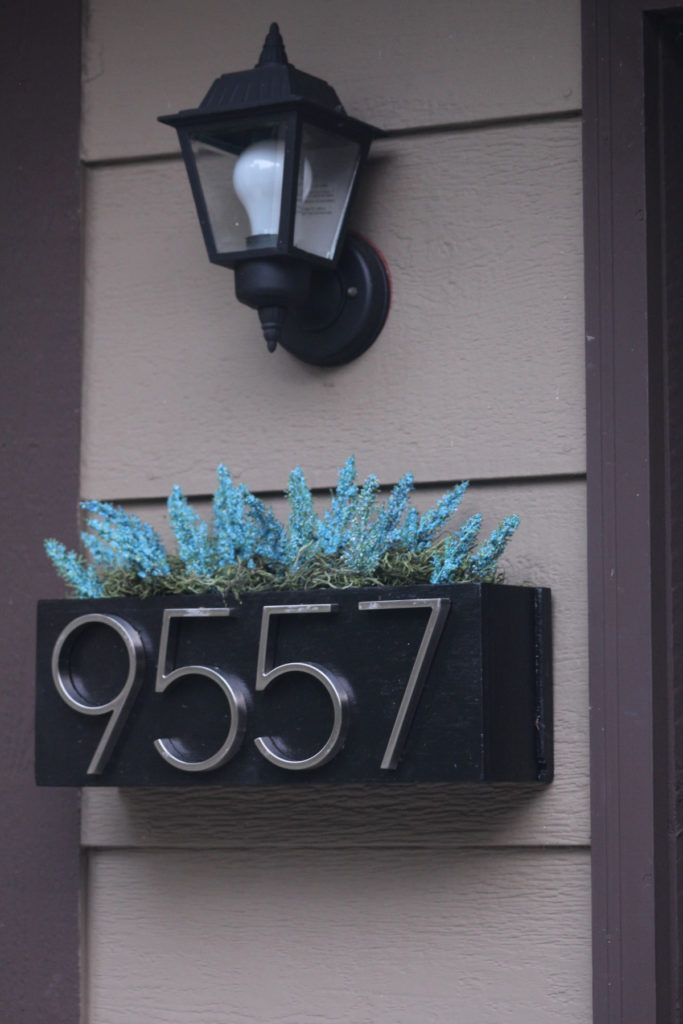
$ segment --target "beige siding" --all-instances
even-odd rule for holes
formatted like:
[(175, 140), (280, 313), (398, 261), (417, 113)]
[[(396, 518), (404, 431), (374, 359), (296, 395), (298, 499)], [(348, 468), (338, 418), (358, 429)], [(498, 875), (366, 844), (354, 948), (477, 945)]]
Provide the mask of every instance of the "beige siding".
[[(386, 792), (353, 788), (347, 791), (245, 792), (226, 791), (156, 792), (85, 791), (83, 807), (83, 843), (92, 846), (283, 846), (322, 847), (369, 846), (537, 845), (586, 844), (589, 838), (588, 803), (588, 707), (586, 665), (584, 483), (574, 482), (499, 485), (471, 488), (463, 512), (483, 511), (487, 530), (507, 512), (519, 512), (523, 523), (506, 560), (509, 582), (540, 581), (553, 588), (557, 781), (549, 788), (509, 786), (440, 787)], [(163, 530), (163, 505), (141, 505), (135, 511)], [(416, 503), (424, 508), (436, 498), (438, 491), (427, 488), (418, 493)]]
[[(87, 851), (86, 1024), (257, 1024), (436, 1024), (453, 1020), (467, 1024), (589, 1024), (590, 954), (583, 390), (584, 386), (580, 158), (578, 0), (429, 0), (425, 3), (286, 0), (91, 0), (87, 16), (83, 149), (86, 166), (85, 368), (82, 494), (124, 500), (164, 528), (161, 498), (177, 481), (204, 506), (219, 460), (261, 493), (281, 490), (290, 467), (300, 462), (316, 488), (326, 489), (349, 451), (387, 484), (411, 467), (422, 485), (416, 499), (423, 506), (452, 480), (474, 478), (465, 511), (483, 510), (488, 529), (507, 512), (519, 511), (523, 522), (506, 562), (509, 580), (553, 587), (557, 779), (551, 787), (477, 786), (265, 792), (87, 790), (83, 798), (83, 844)], [(334, 83), (350, 112), (404, 133), (378, 145), (353, 214), (354, 225), (383, 250), (395, 289), (389, 322), (374, 348), (350, 366), (326, 372), (298, 363), (282, 351), (268, 357), (253, 313), (235, 303), (232, 274), (208, 264), (172, 131), (155, 124), (156, 115), (199, 101), (215, 74), (252, 65), (270, 19), (279, 18), (292, 61)]]
[(591, 1016), (588, 976), (590, 969), (589, 863), (587, 851), (487, 851), (385, 850), (272, 852), (258, 848), (242, 851), (128, 851), (95, 853), (90, 859), (89, 1024), (321, 1024), (442, 1024), (448, 1020), (475, 1024), (515, 1024), (532, 1020), (548, 1024), (589, 1024)]
[(298, 362), (283, 351), (268, 355), (254, 313), (234, 300), (232, 274), (207, 262), (181, 162), (166, 162), (90, 170), (87, 185), (86, 379), (82, 487), (87, 496), (127, 498), (165, 494), (178, 476), (192, 493), (207, 493), (217, 461), (228, 458), (234, 471), (258, 489), (281, 490), (286, 469), (301, 462), (314, 486), (330, 486), (334, 468), (352, 451), (385, 482), (394, 480), (411, 465), (421, 481), (577, 472), (584, 470), (580, 148), (580, 123), (563, 122), (394, 140), (383, 146), (354, 221), (385, 253), (394, 283), (390, 320), (376, 344), (363, 358), (332, 372)]
[(198, 104), (216, 76), (226, 71), (246, 69), (255, 63), (270, 20), (279, 20), (292, 63), (333, 83), (349, 113), (387, 128), (402, 128), (569, 110), (580, 107), (580, 20), (578, 0), (433, 0), (423, 3), (374, 0), (342, 4), (331, 0), (198, 0), (91, 0), (86, 30), (83, 149), (86, 160), (175, 152), (175, 132), (156, 123), (156, 116)]

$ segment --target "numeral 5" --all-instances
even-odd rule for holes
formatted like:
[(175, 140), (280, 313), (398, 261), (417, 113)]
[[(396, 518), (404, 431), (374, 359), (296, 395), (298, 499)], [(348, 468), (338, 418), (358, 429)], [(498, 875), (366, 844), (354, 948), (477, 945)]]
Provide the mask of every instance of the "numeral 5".
[(295, 672), (307, 674), (319, 681), (328, 693), (333, 707), (333, 726), (328, 738), (322, 747), (309, 757), (297, 760), (287, 757), (281, 741), (273, 737), (258, 736), (254, 741), (259, 752), (272, 763), (284, 769), (300, 771), (314, 769), (330, 761), (343, 748), (348, 728), (351, 699), (349, 689), (343, 680), (317, 663), (297, 662), (286, 663), (272, 668), (274, 640), (270, 627), (272, 616), (281, 615), (334, 613), (338, 610), (336, 605), (328, 604), (288, 605), (264, 606), (262, 612), (255, 687), (257, 692), (265, 690), (276, 678)]
[(239, 680), (227, 676), (216, 668), (197, 665), (179, 667), (167, 673), (169, 645), (173, 631), (172, 627), (175, 620), (193, 618), (226, 618), (235, 615), (236, 609), (196, 609), (164, 609), (154, 692), (162, 693), (179, 680), (188, 676), (201, 676), (214, 682), (224, 694), (230, 708), (230, 726), (225, 740), (214, 754), (202, 760), (189, 760), (183, 757), (177, 746), (177, 742), (169, 738), (157, 738), (154, 744), (161, 757), (174, 767), (185, 772), (205, 772), (219, 767), (228, 762), (239, 750), (243, 740), (247, 721), (247, 699), (246, 692)]

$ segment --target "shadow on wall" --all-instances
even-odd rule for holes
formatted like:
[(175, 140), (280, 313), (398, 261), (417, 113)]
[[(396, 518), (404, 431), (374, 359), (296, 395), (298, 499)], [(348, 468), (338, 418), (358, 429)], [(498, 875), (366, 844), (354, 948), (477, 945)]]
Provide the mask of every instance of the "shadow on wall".
[[(117, 833), (117, 844), (232, 847), (263, 846), (320, 848), (404, 846), (410, 847), (494, 844), (501, 845), (529, 844), (530, 818), (542, 812), (542, 803), (552, 794), (538, 785), (499, 784), (483, 787), (479, 784), (437, 784), (410, 787), (394, 786), (390, 791), (361, 786), (335, 787), (307, 787), (306, 792), (275, 790), (250, 791), (162, 790), (128, 790), (98, 791), (90, 809), (102, 828), (105, 816)], [(92, 820), (89, 827), (98, 827), (98, 823)]]

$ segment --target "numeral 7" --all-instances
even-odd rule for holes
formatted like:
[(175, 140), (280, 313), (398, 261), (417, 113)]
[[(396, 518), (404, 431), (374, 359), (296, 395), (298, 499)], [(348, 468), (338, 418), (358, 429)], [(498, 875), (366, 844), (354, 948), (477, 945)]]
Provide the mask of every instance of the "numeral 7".
[(398, 711), (380, 767), (384, 769), (396, 769), (412, 723), (422, 690), (444, 627), (451, 601), (446, 598), (412, 599), (359, 602), (359, 611), (373, 611), (429, 608), (430, 612), (426, 627)]

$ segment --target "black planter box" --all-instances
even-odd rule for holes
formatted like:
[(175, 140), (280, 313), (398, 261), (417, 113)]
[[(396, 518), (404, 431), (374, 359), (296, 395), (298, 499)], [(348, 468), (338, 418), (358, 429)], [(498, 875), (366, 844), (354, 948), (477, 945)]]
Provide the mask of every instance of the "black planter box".
[[(164, 598), (40, 601), (38, 610), (36, 729), (36, 779), (41, 786), (160, 786), (309, 785), (313, 783), (550, 782), (553, 774), (550, 594), (548, 589), (482, 584), (253, 593), (239, 601), (209, 596), (173, 596)], [(259, 736), (275, 757), (275, 764), (255, 741)], [(227, 746), (229, 759), (215, 765), (216, 755)], [(161, 739), (171, 760), (159, 751)], [(160, 644), (167, 653), (159, 665)]]

